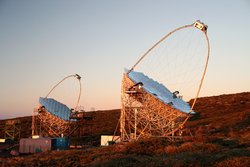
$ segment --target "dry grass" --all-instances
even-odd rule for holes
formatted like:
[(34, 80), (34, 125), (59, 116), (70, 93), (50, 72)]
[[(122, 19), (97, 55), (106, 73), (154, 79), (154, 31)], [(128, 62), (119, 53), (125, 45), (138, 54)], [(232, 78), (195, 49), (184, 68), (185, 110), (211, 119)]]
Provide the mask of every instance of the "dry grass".
[(242, 157), (235, 157), (224, 160), (220, 162), (218, 162), (213, 166), (218, 167), (249, 167), (250, 165), (250, 158), (246, 156)]

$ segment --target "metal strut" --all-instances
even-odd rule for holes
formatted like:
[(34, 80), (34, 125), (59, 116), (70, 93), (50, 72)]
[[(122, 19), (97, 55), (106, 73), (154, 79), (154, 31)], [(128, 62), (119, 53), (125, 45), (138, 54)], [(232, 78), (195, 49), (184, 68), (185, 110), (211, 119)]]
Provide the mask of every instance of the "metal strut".
[(75, 111), (77, 107), (78, 107), (81, 95), (81, 83), (80, 79), (81, 81), (81, 76), (77, 74), (73, 74), (75, 75), (70, 75), (64, 78), (53, 87), (45, 97), (46, 99), (54, 89), (64, 81), (69, 78), (74, 77), (79, 81), (79, 86), (80, 88), (78, 97), (76, 105), (74, 109)]

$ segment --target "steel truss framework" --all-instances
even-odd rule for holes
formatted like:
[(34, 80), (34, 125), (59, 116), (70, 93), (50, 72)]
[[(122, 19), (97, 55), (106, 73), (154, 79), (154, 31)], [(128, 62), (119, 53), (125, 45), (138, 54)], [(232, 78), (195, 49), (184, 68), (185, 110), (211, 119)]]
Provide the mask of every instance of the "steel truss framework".
[(122, 107), (120, 121), (121, 140), (124, 141), (137, 140), (140, 138), (145, 138), (154, 136), (155, 137), (162, 137), (173, 136), (177, 133), (181, 133), (181, 129), (180, 127), (187, 115), (187, 114), (179, 111), (164, 103), (158, 99), (152, 94), (148, 93), (142, 88), (138, 87), (133, 87), (138, 83), (135, 83), (129, 78), (127, 74), (124, 74), (122, 84), (122, 95), (121, 99), (122, 103)]
[(78, 126), (76, 122), (77, 121), (71, 121), (73, 122), (67, 121), (66, 121), (55, 116), (48, 112), (44, 107), (40, 107), (40, 108), (34, 110), (33, 116), (32, 120), (33, 124), (32, 130), (33, 128), (32, 135), (39, 135), (45, 137), (53, 137), (70, 136), (77, 128), (78, 130)]
[(51, 114), (43, 107), (39, 108), (34, 110), (33, 120), (35, 123), (34, 131), (34, 135), (37, 135), (49, 137), (59, 137), (63, 134), (65, 134), (65, 133), (68, 128), (68, 122), (61, 119)]
[(21, 131), (21, 124), (20, 120), (7, 120), (5, 123), (4, 132), (5, 136), (4, 134), (5, 139), (17, 140), (20, 139)]

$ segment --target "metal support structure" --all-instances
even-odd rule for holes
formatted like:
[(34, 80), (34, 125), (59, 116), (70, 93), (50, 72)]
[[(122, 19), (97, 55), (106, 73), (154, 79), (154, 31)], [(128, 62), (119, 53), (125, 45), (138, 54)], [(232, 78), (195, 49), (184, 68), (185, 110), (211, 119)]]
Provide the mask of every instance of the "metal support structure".
[(127, 74), (124, 74), (122, 84), (122, 94), (121, 98), (122, 104), (120, 123), (121, 140), (124, 141), (138, 140), (139, 138), (156, 137), (165, 137), (173, 135), (174, 137), (179, 126), (183, 121), (186, 117), (187, 114), (175, 109), (159, 100), (153, 95), (148, 93), (144, 89), (137, 87), (133, 87), (138, 83), (135, 83), (129, 78)]
[(70, 136), (79, 129), (79, 120), (77, 121), (66, 121), (59, 118), (55, 116), (50, 113), (44, 108), (40, 108), (38, 109), (34, 109), (32, 121), (32, 128), (33, 126), (32, 132), (32, 136), (35, 135), (37, 135), (45, 137), (58, 137), (65, 136), (69, 137)]
[(76, 110), (79, 105), (80, 98), (81, 96), (81, 90), (82, 92), (81, 88), (82, 90), (81, 85), (81, 76), (77, 74), (73, 74), (75, 75), (70, 75), (64, 78), (54, 86), (53, 87), (45, 97), (46, 98), (49, 96), (52, 91), (64, 81), (69, 78), (75, 77), (79, 82), (79, 95), (78, 96), (76, 105), (74, 109), (76, 112)]
[(69, 128), (69, 122), (61, 119), (49, 113), (45, 108), (41, 107), (42, 108), (35, 109), (33, 115), (33, 123), (34, 128), (32, 131), (33, 134), (31, 135), (38, 135), (46, 137), (54, 137), (67, 136)]
[(5, 136), (4, 134), (5, 139), (18, 140), (20, 139), (21, 129), (21, 124), (20, 120), (6, 120), (4, 130), (4, 132)]

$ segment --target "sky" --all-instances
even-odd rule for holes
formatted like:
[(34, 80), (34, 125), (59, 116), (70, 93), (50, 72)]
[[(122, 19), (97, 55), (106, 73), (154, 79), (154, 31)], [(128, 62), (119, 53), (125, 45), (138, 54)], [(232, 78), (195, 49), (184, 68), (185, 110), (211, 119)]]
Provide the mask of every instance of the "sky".
[[(130, 68), (144, 52), (163, 36), (175, 28), (192, 23), (196, 20), (200, 20), (208, 25), (208, 35), (211, 46), (211, 54), (205, 80), (200, 96), (209, 96), (250, 91), (250, 6), (250, 1), (246, 0), (213, 0), (209, 1), (195, 0), (177, 0), (173, 1), (169, 0), (77, 0), (70, 1), (58, 0), (45, 0), (41, 1), (33, 0), (0, 0), (0, 119), (12, 118), (31, 115), (38, 102), (40, 96), (45, 96), (54, 85), (66, 76), (77, 73), (82, 76), (82, 93), (80, 104), (87, 111), (93, 109), (98, 110), (115, 109), (120, 108), (120, 95), (122, 74), (125, 67)], [(66, 98), (70, 91), (79, 89), (77, 84), (67, 89), (59, 89), (60, 95)], [(73, 105), (77, 98), (70, 98), (64, 103)]]

